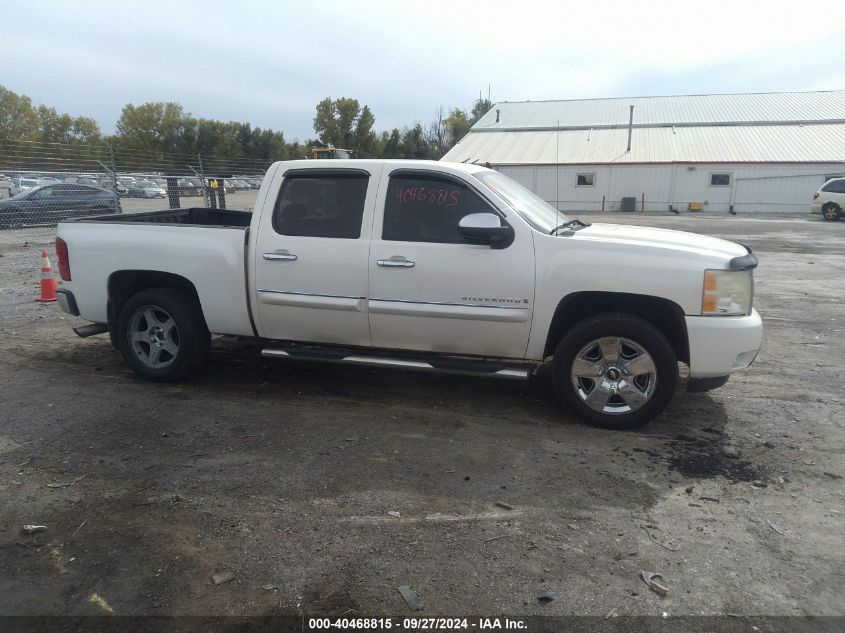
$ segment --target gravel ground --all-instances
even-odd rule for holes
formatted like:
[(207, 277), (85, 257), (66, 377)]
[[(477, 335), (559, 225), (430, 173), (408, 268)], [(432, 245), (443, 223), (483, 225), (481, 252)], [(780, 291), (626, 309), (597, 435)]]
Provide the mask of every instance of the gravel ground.
[[(611, 221), (684, 229), (748, 243), (759, 256), (756, 305), (766, 320), (763, 349), (754, 367), (712, 393), (678, 394), (664, 415), (640, 432), (617, 433), (584, 427), (559, 405), (545, 379), (522, 383), (309, 364), (267, 364), (247, 345), (219, 337), (207, 369), (182, 385), (146, 383), (130, 373), (104, 336), (79, 340), (69, 328), (80, 323), (51, 304), (37, 304), (39, 250), (52, 247), (53, 229), (0, 232), (0, 412), (0, 614), (200, 614), (259, 615), (290, 613), (365, 615), (410, 613), (396, 587), (409, 583), (425, 605), (421, 614), (688, 615), (710, 614), (845, 615), (843, 364), (842, 298), (845, 291), (845, 222), (829, 223), (810, 217), (616, 216)], [(640, 580), (641, 569), (661, 573), (669, 595), (660, 597)], [(234, 580), (215, 586), (211, 574), (231, 570)], [(43, 533), (22, 534), (23, 524), (45, 524)]]

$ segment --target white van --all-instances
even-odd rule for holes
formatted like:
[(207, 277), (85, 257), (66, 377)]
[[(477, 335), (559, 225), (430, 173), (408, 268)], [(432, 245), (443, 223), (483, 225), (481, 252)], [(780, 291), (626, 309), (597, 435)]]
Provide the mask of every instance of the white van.
[(832, 221), (838, 220), (842, 215), (845, 208), (845, 178), (840, 177), (829, 180), (816, 191), (811, 208), (811, 213), (817, 214), (821, 214), (825, 220)]

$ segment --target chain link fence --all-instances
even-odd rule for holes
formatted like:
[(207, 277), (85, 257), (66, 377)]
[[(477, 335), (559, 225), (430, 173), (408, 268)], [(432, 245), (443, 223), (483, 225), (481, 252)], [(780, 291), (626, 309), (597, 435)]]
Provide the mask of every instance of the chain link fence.
[(272, 160), (164, 153), (145, 150), (96, 145), (60, 144), (0, 139), (0, 229), (12, 229), (33, 226), (49, 226), (68, 218), (119, 213), (131, 213), (185, 207), (205, 207), (244, 210), (252, 210), (257, 191)]

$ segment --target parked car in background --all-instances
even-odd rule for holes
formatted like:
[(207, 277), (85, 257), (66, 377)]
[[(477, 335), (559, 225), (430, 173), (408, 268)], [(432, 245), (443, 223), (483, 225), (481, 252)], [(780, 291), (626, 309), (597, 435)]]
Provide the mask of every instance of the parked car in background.
[(147, 180), (142, 180), (128, 187), (125, 195), (129, 197), (146, 198), (166, 198), (166, 191), (153, 181)]
[(0, 228), (14, 228), (36, 224), (55, 224), (59, 221), (69, 218), (111, 214), (122, 211), (114, 194), (103, 189), (74, 183), (70, 184), (59, 183), (38, 186), (5, 200), (0, 200)]
[(12, 179), (13, 188), (11, 192), (13, 196), (26, 192), (42, 184), (36, 178), (20, 177), (16, 177)]
[(180, 196), (203, 196), (202, 184), (199, 179), (193, 178), (181, 178), (177, 180), (177, 184)]
[(838, 220), (842, 215), (845, 208), (845, 178), (833, 178), (820, 187), (814, 195), (811, 207), (811, 212), (815, 214), (821, 214), (824, 219), (830, 221)]

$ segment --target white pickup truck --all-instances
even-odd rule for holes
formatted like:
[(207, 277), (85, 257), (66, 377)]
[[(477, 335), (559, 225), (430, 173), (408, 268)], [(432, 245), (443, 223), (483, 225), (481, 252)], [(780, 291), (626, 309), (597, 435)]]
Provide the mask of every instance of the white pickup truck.
[(260, 338), (263, 356), (526, 379), (549, 357), (554, 390), (579, 417), (593, 425), (616, 429), (638, 426), (661, 414), (676, 390), (679, 361), (689, 365), (688, 391), (703, 391), (725, 384), (729, 374), (752, 364), (762, 341), (762, 320), (752, 306), (755, 257), (747, 247), (719, 239), (676, 231), (572, 221), (529, 191), (496, 171), (473, 165), (423, 161), (354, 160), (324, 161), (276, 162), (267, 173), (252, 213), (200, 208), (78, 219), (60, 223), (56, 243), (62, 286), (59, 291), (61, 309), (94, 323), (75, 329), (82, 336), (108, 332), (130, 366), (146, 379), (165, 381), (181, 379), (199, 367), (209, 353), (210, 333)]

